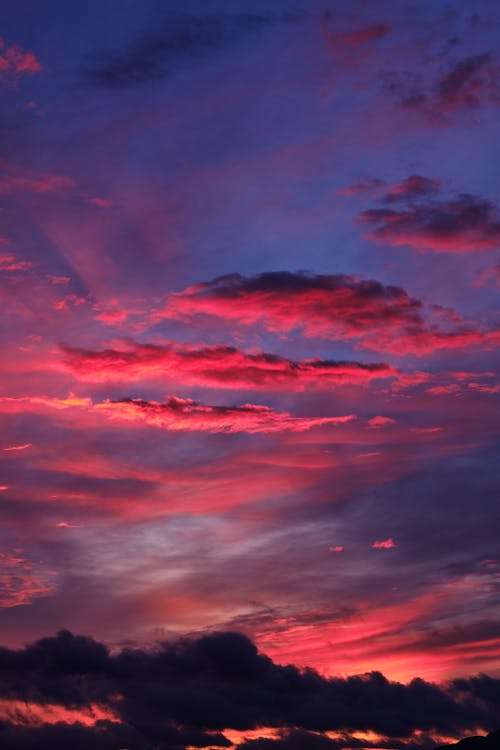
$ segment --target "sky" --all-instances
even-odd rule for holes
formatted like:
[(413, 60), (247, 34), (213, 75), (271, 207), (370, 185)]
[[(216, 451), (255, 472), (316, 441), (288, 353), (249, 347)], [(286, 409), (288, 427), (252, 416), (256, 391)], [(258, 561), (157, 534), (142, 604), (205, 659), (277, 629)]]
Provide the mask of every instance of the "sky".
[(243, 750), (429, 749), (500, 727), (500, 561), (498, 488), (500, 189), (497, 164), (500, 105), (500, 9), (494, 0), (379, 0), (85, 0), (17, 0), (0, 8), (0, 337), (0, 738), (6, 750), (40, 750), (71, 745), (77, 750), (185, 750), (228, 747)]

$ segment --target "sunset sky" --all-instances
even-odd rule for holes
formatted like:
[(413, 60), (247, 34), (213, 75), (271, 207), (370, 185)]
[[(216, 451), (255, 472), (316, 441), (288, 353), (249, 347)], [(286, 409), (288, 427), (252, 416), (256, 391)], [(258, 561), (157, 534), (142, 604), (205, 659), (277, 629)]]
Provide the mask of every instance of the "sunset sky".
[(422, 748), (500, 727), (500, 507), (498, 501), (500, 210), (499, 150), (500, 88), (500, 8), (495, 0), (17, 0), (0, 8), (0, 284), (2, 353), (0, 370), (0, 742), (5, 749), (160, 750), (238, 746), (243, 750), (340, 750), (344, 748)]

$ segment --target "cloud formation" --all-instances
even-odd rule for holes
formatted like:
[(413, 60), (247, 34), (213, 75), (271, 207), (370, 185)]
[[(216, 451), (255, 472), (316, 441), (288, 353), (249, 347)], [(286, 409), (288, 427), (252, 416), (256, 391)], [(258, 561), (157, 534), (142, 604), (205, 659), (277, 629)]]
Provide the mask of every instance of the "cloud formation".
[(324, 360), (317, 358), (294, 361), (269, 353), (248, 354), (232, 346), (210, 346), (198, 347), (178, 344), (156, 345), (130, 342), (124, 342), (122, 349), (89, 350), (63, 346), (63, 365), (78, 378), (90, 382), (123, 381), (139, 380), (147, 378), (181, 378), (185, 382), (196, 385), (238, 388), (289, 389), (328, 388), (336, 385), (366, 383), (374, 379), (396, 377), (399, 371), (387, 363), (374, 363), (366, 364), (355, 361)]
[(8, 608), (31, 604), (34, 599), (52, 594), (55, 589), (53, 573), (23, 556), (22, 550), (17, 549), (12, 553), (0, 552), (0, 608)]
[(372, 228), (368, 236), (377, 241), (391, 245), (407, 245), (421, 251), (460, 253), (478, 250), (492, 249), (500, 247), (500, 211), (494, 203), (483, 198), (464, 193), (454, 197), (445, 197), (440, 194), (440, 181), (413, 175), (400, 183), (389, 188), (381, 200), (387, 203), (401, 202), (407, 204), (401, 208), (377, 208), (364, 211), (360, 216), (361, 221)]
[(92, 418), (97, 416), (110, 421), (120, 421), (139, 426), (151, 426), (173, 431), (227, 432), (268, 433), (285, 431), (302, 432), (313, 428), (337, 426), (357, 419), (354, 414), (332, 417), (294, 417), (286, 412), (278, 412), (266, 405), (246, 404), (238, 406), (203, 405), (193, 400), (170, 396), (163, 402), (133, 398), (125, 398), (114, 401), (107, 399), (100, 402), (94, 402), (89, 397), (81, 398), (71, 394), (65, 399), (46, 397), (0, 397), (0, 412), (11, 414), (28, 413), (57, 413), (70, 419), (74, 418), (75, 413)]
[(289, 413), (277, 412), (267, 406), (248, 404), (240, 406), (204, 406), (191, 399), (183, 399), (170, 396), (164, 403), (139, 399), (124, 399), (117, 401), (108, 401), (95, 405), (94, 410), (103, 413), (110, 419), (141, 423), (169, 430), (186, 431), (267, 433), (284, 431), (301, 432), (317, 427), (329, 427), (347, 423), (357, 418), (353, 414), (337, 417), (292, 417)]
[(494, 347), (500, 342), (500, 331), (479, 329), (465, 323), (457, 315), (438, 306), (434, 306), (431, 316), (426, 317), (422, 302), (412, 297), (401, 287), (385, 285), (375, 280), (364, 280), (354, 276), (282, 271), (263, 273), (250, 277), (234, 274), (218, 277), (210, 281), (197, 284), (170, 296), (165, 309), (158, 314), (158, 318), (165, 317), (191, 319), (198, 315), (207, 315), (247, 325), (264, 324), (269, 331), (280, 332), (301, 329), (308, 335), (330, 339), (355, 340), (357, 346), (398, 355), (428, 353), (440, 349), (463, 349), (471, 346)]
[(171, 296), (164, 312), (165, 316), (179, 317), (206, 314), (234, 320), (247, 324), (262, 322), (271, 330), (280, 331), (301, 328), (313, 334), (356, 337), (363, 336), (367, 330), (386, 326), (419, 324), (421, 304), (418, 300), (410, 298), (402, 288), (394, 286), (385, 286), (376, 280), (365, 280), (352, 276), (283, 271), (263, 273), (250, 277), (234, 274), (218, 277), (211, 281), (197, 284)]
[(498, 719), (498, 681), (487, 677), (465, 680), (439, 687), (416, 678), (407, 685), (389, 681), (378, 672), (346, 678), (324, 678), (312, 670), (299, 671), (295, 666), (279, 666), (258, 651), (250, 640), (237, 632), (223, 632), (161, 644), (149, 651), (133, 648), (111, 653), (105, 645), (93, 639), (61, 631), (57, 636), (42, 639), (18, 651), (0, 648), (0, 699), (74, 710), (96, 705), (102, 713), (113, 716), (113, 720), (99, 720), (92, 725), (60, 723), (37, 726), (17, 725), (6, 720), (0, 727), (2, 746), (11, 750), (15, 748), (68, 746), (62, 741), (78, 742), (77, 747), (143, 750), (169, 750), (191, 746), (228, 747), (231, 743), (223, 733), (226, 728), (241, 731), (263, 727), (294, 728), (300, 732), (342, 731), (347, 737), (353, 730), (370, 731), (389, 739), (411, 739), (415, 731), (444, 733), (455, 737), (470, 726), (492, 728)]

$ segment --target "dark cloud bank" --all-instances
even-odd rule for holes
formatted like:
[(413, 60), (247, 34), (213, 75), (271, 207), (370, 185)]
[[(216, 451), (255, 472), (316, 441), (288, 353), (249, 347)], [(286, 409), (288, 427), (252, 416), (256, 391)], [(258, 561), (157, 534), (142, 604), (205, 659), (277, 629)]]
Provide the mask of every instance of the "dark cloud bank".
[[(36, 726), (6, 721), (0, 724), (0, 746), (5, 750), (45, 750), (70, 747), (74, 750), (167, 750), (194, 747), (226, 747), (231, 744), (222, 731), (226, 729), (247, 730), (265, 726), (281, 728), (279, 739), (249, 739), (241, 746), (243, 750), (338, 750), (342, 747), (370, 747), (370, 743), (349, 737), (355, 730), (371, 730), (387, 737), (386, 743), (378, 741), (373, 747), (433, 747), (435, 742), (412, 739), (414, 730), (457, 736), (473, 732), (478, 727), (490, 730), (500, 723), (500, 680), (485, 676), (456, 680), (442, 687), (416, 679), (407, 685), (391, 682), (378, 672), (355, 677), (326, 679), (312, 670), (301, 671), (293, 666), (280, 666), (259, 652), (251, 641), (236, 632), (225, 632), (160, 644), (154, 650), (126, 649), (113, 654), (103, 643), (62, 630), (57, 636), (42, 639), (21, 650), (0, 649), (0, 699), (80, 709), (96, 703), (112, 711), (120, 721), (99, 720), (93, 727), (64, 723)], [(340, 731), (343, 737), (332, 739), (317, 732)], [(471, 749), (494, 747), (479, 740)]]

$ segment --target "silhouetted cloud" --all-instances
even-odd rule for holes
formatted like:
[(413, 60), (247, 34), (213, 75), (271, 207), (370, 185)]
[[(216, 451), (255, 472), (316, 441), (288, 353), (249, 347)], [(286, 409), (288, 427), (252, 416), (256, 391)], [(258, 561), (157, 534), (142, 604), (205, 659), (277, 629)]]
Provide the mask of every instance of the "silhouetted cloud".
[(274, 26), (296, 20), (300, 16), (291, 12), (280, 15), (261, 13), (219, 13), (202, 16), (197, 16), (186, 13), (171, 14), (166, 21), (153, 31), (138, 38), (125, 49), (114, 52), (104, 52), (95, 56), (95, 63), (88, 68), (87, 73), (97, 84), (110, 88), (118, 88), (164, 78), (170, 76), (178, 67), (203, 57), (212, 51), (224, 48), (238, 41), (240, 37)]
[[(16, 726), (7, 721), (0, 725), (0, 741), (6, 750), (66, 746), (71, 739), (73, 748), (125, 747), (162, 750), (207, 745), (223, 747), (230, 744), (223, 733), (224, 729), (247, 730), (259, 727), (295, 727), (299, 735), (289, 735), (283, 748), (306, 747), (297, 742), (309, 732), (342, 731), (374, 731), (388, 738), (410, 738), (415, 730), (443, 732), (456, 736), (471, 727), (490, 727), (498, 721), (499, 681), (491, 678), (461, 680), (441, 687), (416, 679), (407, 685), (389, 681), (378, 672), (346, 678), (324, 678), (312, 670), (299, 671), (295, 666), (280, 666), (258, 652), (253, 643), (238, 632), (225, 632), (160, 644), (152, 650), (130, 649), (111, 653), (105, 645), (90, 638), (61, 631), (57, 636), (42, 639), (18, 651), (0, 648), (0, 699), (82, 710), (91, 703), (109, 711), (116, 721), (99, 720), (87, 728), (60, 723), (36, 727)], [(324, 740), (316, 740), (314, 747), (336, 750)], [(274, 747), (257, 743), (256, 748)]]
[(443, 745), (439, 746), (436, 750), (497, 750), (500, 746), (500, 729), (485, 736), (469, 736), (456, 743)]

